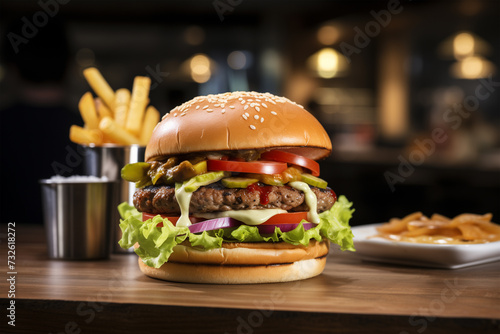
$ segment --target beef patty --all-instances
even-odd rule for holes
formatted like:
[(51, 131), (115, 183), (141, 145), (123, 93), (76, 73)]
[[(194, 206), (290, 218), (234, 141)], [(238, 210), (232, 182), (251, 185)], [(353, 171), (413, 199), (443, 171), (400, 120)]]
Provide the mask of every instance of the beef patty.
[[(201, 187), (193, 193), (190, 204), (190, 213), (203, 213), (234, 210), (269, 209), (281, 209), (289, 211), (308, 211), (309, 209), (305, 201), (305, 196), (303, 192), (287, 186), (266, 186), (268, 202), (265, 204), (261, 203), (260, 192), (251, 190), (235, 188), (226, 188), (219, 182), (207, 186)], [(180, 209), (175, 197), (175, 190), (173, 186), (149, 186), (136, 190), (134, 197), (134, 204), (137, 209), (142, 212), (168, 214), (180, 214)], [(320, 189), (315, 187), (311, 187), (317, 198), (318, 202), (317, 209), (319, 213), (330, 209), (334, 204), (336, 197), (331, 189)]]

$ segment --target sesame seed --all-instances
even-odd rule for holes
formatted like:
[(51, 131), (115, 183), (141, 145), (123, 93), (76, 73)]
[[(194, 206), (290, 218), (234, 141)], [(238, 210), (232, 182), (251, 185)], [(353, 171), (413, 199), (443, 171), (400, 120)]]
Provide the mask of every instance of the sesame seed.
[(271, 114), (276, 115), (278, 114), (274, 111), (271, 111)]
[(254, 115), (254, 119), (257, 119), (255, 120), (259, 119), (259, 116), (258, 115)]
[(247, 102), (244, 100), (239, 101), (242, 103), (240, 104), (245, 104)]
[(267, 105), (264, 103), (262, 103), (262, 106), (266, 108), (267, 108)]
[(222, 108), (226, 107), (225, 106), (225, 104), (223, 103), (219, 106)]
[(225, 109), (223, 109), (222, 108), (221, 113), (225, 113)]
[(248, 119), (248, 115), (247, 117), (244, 113), (242, 116), (246, 121)]
[(260, 109), (258, 106), (257, 106), (255, 107), (256, 111), (258, 111), (259, 113)]
[(234, 109), (235, 107), (236, 106), (232, 105), (228, 108)]
[(201, 109), (206, 109), (210, 106), (206, 105)]
[(249, 102), (250, 100), (250, 102), (254, 100), (252, 99), (248, 99)]
[(272, 103), (275, 105), (277, 105), (275, 104), (277, 103), (272, 100), (268, 101)]
[(186, 114), (186, 112), (183, 112), (183, 114), (182, 112), (180, 116), (185, 116)]
[(198, 110), (200, 107), (198, 104), (195, 109)]
[(177, 115), (177, 113), (174, 113), (174, 117), (178, 116)]
[(207, 112), (212, 112), (214, 110), (212, 109), (206, 109)]
[(247, 105), (245, 105), (244, 108), (244, 110), (247, 110), (249, 106)]
[(248, 118), (250, 115), (247, 111), (245, 114)]
[(250, 107), (254, 107), (255, 105), (255, 103), (251, 103), (250, 106)]
[(250, 125), (250, 127), (253, 131), (254, 130), (257, 128), (253, 125)]
[(264, 122), (264, 118), (262, 117), (260, 120), (261, 124), (262, 123)]
[(221, 105), (219, 104), (214, 104), (214, 107), (219, 107)]

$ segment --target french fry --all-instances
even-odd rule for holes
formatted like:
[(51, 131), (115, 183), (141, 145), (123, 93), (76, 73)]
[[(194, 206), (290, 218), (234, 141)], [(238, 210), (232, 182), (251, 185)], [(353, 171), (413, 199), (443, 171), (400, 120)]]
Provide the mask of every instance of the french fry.
[(118, 125), (112, 118), (108, 117), (104, 117), (99, 123), (99, 127), (102, 132), (118, 144), (128, 145), (137, 144), (139, 143), (139, 139), (134, 136)]
[(70, 128), (69, 136), (71, 141), (75, 143), (85, 145), (94, 144), (98, 145), (102, 144), (103, 140), (102, 131), (95, 129), (85, 129), (81, 127), (73, 124)]
[(83, 120), (88, 129), (99, 129), (99, 119), (96, 110), (94, 100), (91, 93), (87, 91), (82, 97), (79, 102), (79, 110)]
[(144, 118), (142, 129), (140, 136), (140, 143), (143, 145), (147, 145), (154, 129), (158, 123), (160, 119), (160, 114), (156, 108), (152, 106), (149, 106), (146, 111)]
[(130, 100), (130, 92), (127, 88), (123, 88), (116, 91), (114, 105), (115, 105), (114, 112), (114, 118), (117, 124), (122, 127), (125, 127), (126, 123)]
[(91, 87), (98, 96), (102, 98), (102, 99), (110, 109), (114, 108), (115, 93), (104, 78), (98, 69), (94, 67), (91, 67), (84, 70), (83, 73), (87, 81)]
[(105, 105), (101, 98), (98, 97), (94, 99), (96, 109), (99, 119), (101, 119), (105, 117), (109, 117), (113, 118), (113, 114), (111, 110)]
[(139, 138), (142, 127), (142, 123), (145, 110), (147, 103), (151, 81), (150, 77), (135, 76), (132, 92), (127, 118), (125, 129)]

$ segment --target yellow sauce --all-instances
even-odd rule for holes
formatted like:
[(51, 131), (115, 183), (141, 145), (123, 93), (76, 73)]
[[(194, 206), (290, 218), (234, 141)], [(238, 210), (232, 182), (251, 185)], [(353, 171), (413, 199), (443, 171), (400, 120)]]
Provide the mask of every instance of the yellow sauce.
[(176, 224), (176, 226), (186, 227), (192, 224), (189, 218), (189, 208), (190, 202), (193, 192), (186, 192), (185, 187), (186, 183), (180, 184), (182, 183), (176, 183), (175, 188), (175, 195), (176, 199), (181, 211), (180, 217)]
[(310, 189), (309, 185), (304, 182), (298, 181), (287, 183), (292, 187), (305, 193), (305, 201), (309, 208), (308, 217), (308, 221), (318, 225), (321, 221), (317, 212), (317, 198), (313, 191)]

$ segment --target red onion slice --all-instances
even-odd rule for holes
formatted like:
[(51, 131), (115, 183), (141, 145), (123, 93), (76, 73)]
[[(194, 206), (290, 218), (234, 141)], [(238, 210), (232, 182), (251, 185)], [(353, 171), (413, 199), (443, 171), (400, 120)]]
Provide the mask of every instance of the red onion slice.
[(191, 233), (199, 233), (205, 231), (209, 231), (219, 229), (221, 228), (236, 227), (240, 226), (243, 223), (233, 218), (227, 217), (218, 218), (207, 220), (188, 226)]
[[(221, 228), (238, 227), (243, 224), (243, 223), (233, 218), (227, 217), (213, 219), (207, 220), (188, 226), (191, 233), (199, 233), (205, 231), (217, 230)], [(282, 232), (288, 232), (293, 230), (300, 224), (298, 223), (296, 224), (288, 224), (266, 225), (256, 225), (260, 233), (269, 234), (274, 233), (275, 227), (279, 227)], [(305, 230), (310, 229), (315, 226), (311, 223), (302, 223)]]

